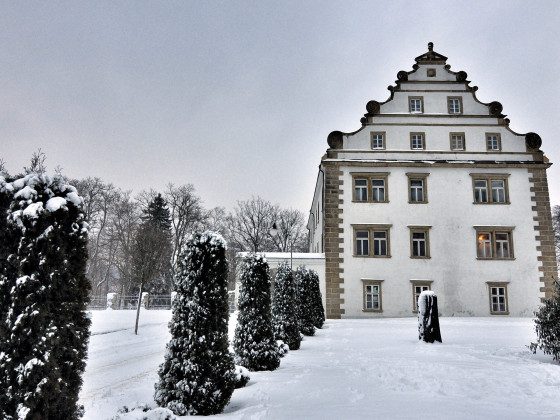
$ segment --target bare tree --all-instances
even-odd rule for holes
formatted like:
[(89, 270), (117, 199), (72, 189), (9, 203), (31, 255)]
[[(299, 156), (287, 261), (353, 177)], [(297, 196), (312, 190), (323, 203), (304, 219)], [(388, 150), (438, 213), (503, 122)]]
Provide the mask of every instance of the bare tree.
[(200, 197), (195, 194), (195, 187), (191, 184), (176, 186), (169, 182), (165, 191), (164, 196), (170, 211), (173, 238), (172, 253), (172, 266), (174, 267), (178, 254), (192, 232), (203, 229), (207, 219), (207, 213), (204, 209)]
[(0, 158), (0, 174), (7, 174), (7, 170), (6, 165), (4, 159)]
[(137, 230), (132, 247), (132, 273), (137, 285), (139, 285), (139, 292), (135, 328), (135, 335), (137, 333), (142, 294), (150, 284), (155, 282), (158, 277), (166, 270), (169, 264), (170, 244), (168, 233), (155, 223), (148, 221), (141, 224)]
[(293, 251), (300, 252), (304, 252), (308, 249), (307, 240), (308, 231), (306, 227), (304, 214), (301, 211), (292, 209), (279, 209), (275, 215), (274, 223), (275, 223), (277, 230), (277, 234), (272, 238), (275, 250), (282, 252), (288, 252)]
[(129, 294), (135, 290), (137, 286), (133, 273), (133, 263), (132, 259), (134, 242), (136, 236), (136, 232), (140, 224), (140, 210), (138, 202), (134, 201), (130, 198), (130, 192), (120, 192), (114, 206), (110, 219), (110, 223), (108, 227), (108, 233), (117, 242), (115, 265), (118, 272), (121, 294)]
[(92, 295), (100, 294), (104, 287), (106, 293), (110, 291), (109, 282), (116, 274), (117, 238), (111, 234), (110, 221), (111, 215), (114, 210), (119, 193), (112, 184), (106, 184), (99, 178), (88, 178), (70, 181), (78, 190), (84, 201), (84, 210), (86, 221), (90, 225), (88, 248), (89, 255), (86, 274), (92, 284)]
[(244, 201), (238, 201), (232, 213), (228, 214), (227, 221), (228, 231), (227, 235), (231, 242), (231, 244), (237, 251), (246, 251), (259, 252), (268, 250), (272, 248), (270, 230), (274, 221), (275, 216), (278, 212), (278, 206), (271, 203), (259, 197), (254, 197), (250, 200)]

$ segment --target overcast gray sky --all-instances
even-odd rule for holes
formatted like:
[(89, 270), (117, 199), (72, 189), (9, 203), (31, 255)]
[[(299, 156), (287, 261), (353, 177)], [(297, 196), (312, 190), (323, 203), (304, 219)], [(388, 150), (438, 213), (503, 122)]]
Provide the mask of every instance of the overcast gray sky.
[(348, 132), (358, 129), (368, 100), (385, 101), (400, 69), (410, 71), (415, 57), (427, 51), (427, 42), (434, 42), (434, 50), (448, 57), (452, 71), (466, 70), (481, 102), (500, 101), (511, 121), (510, 128), (519, 133), (536, 132), (544, 139), (542, 149), (555, 165), (548, 171), (552, 204), (560, 204), (560, 150), (557, 139), (560, 133), (560, 1), (420, 1), (160, 1), (30, 2), (0, 1), (0, 34), (2, 49), (0, 56), (0, 154), (12, 174), (20, 171), (39, 147), (47, 154), (49, 170), (60, 165), (66, 175), (79, 178), (97, 176), (126, 190), (163, 189), (168, 182), (193, 184), (207, 207), (223, 206), (230, 210), (236, 202), (258, 195), (275, 203), (309, 212), (319, 162), (327, 147), (326, 136), (333, 130)]

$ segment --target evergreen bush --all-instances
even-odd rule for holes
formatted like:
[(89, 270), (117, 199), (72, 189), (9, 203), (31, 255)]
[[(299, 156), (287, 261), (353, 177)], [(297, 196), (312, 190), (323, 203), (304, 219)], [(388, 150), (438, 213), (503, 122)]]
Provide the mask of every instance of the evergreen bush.
[(298, 292), (297, 291), (298, 312), (300, 331), (303, 335), (311, 336), (315, 334), (314, 317), (314, 309), (315, 303), (312, 291), (312, 280), (309, 271), (304, 266), (300, 266), (296, 271), (296, 275), (295, 275)]
[(270, 273), (268, 264), (265, 258), (259, 255), (249, 254), (244, 258), (241, 273), (241, 286), (238, 301), (238, 314), (237, 325), (235, 330), (234, 347), (236, 354), (236, 363), (245, 367), (251, 371), (274, 370), (280, 365), (278, 349), (275, 339), (272, 324), (270, 286)]
[(177, 260), (177, 273), (175, 281), (175, 290), (177, 294), (173, 302), (171, 320), (169, 326), (172, 337), (168, 344), (164, 362), (159, 369), (159, 381), (155, 386), (155, 400), (159, 406), (168, 408), (177, 415), (209, 415), (221, 413), (230, 400), (236, 381), (233, 358), (228, 348), (228, 306), (226, 249), (225, 242), (221, 236), (213, 232), (195, 233), (188, 241)]
[(537, 343), (531, 343), (529, 346), (533, 353), (536, 353), (537, 348), (542, 350), (546, 354), (552, 356), (554, 360), (560, 362), (560, 284), (557, 279), (553, 279), (554, 289), (554, 293), (552, 298), (546, 300), (535, 313), (535, 329), (537, 336)]
[(0, 209), (1, 213), (0, 256), (2, 260), (0, 268), (0, 385), (0, 419), (75, 419), (83, 416), (83, 407), (78, 405), (78, 396), (85, 367), (90, 321), (85, 311), (89, 297), (90, 284), (85, 275), (87, 259), (87, 229), (82, 208), (82, 201), (74, 187), (67, 185), (60, 176), (50, 177), (43, 174), (30, 173), (22, 178), (9, 182), (0, 176)]
[(299, 330), (299, 324), (297, 311), (296, 296), (297, 291), (292, 271), (288, 263), (282, 262), (278, 267), (275, 279), (275, 284), (273, 304), (273, 323), (275, 336), (277, 340), (281, 340), (288, 345), (290, 350), (295, 350), (299, 349), (301, 341), (301, 336)]
[(310, 286), (310, 293), (312, 296), (310, 300), (313, 306), (313, 324), (317, 329), (321, 329), (324, 323), (325, 319), (325, 315), (320, 288), (319, 278), (318, 273), (312, 270), (308, 270)]

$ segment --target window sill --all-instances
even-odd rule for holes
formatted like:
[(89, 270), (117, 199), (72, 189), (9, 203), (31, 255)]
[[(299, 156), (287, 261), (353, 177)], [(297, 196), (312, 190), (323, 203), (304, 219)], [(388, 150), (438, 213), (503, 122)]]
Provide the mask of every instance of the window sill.
[(484, 261), (514, 261), (515, 259), (515, 257), (507, 258), (491, 258), (477, 257), (477, 260)]
[(363, 309), (362, 312), (375, 313), (381, 313), (384, 311), (381, 309), (376, 310), (374, 309)]
[(389, 255), (385, 255), (381, 256), (375, 255), (353, 255), (353, 257), (358, 258), (390, 258), (393, 256)]
[(508, 205), (512, 203), (508, 201), (504, 202), (478, 202), (474, 201), (473, 204), (478, 205)]
[(411, 259), (417, 259), (421, 260), (430, 259), (432, 258), (429, 256), (410, 256)]
[(426, 201), (410, 201), (407, 203), (412, 204), (428, 204), (428, 202)]
[(505, 311), (507, 312), (490, 312), (490, 315), (495, 315), (500, 316), (509, 315), (509, 311)]
[(378, 204), (382, 204), (389, 203), (389, 201), (381, 201), (357, 200), (352, 200), (352, 203), (363, 203)]

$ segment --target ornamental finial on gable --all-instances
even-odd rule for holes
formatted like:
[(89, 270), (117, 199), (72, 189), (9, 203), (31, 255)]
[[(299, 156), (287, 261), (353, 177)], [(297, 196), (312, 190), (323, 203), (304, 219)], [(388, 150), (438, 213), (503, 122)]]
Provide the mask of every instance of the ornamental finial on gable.
[(442, 64), (446, 64), (445, 63), (448, 58), (438, 53), (433, 50), (434, 44), (433, 42), (428, 42), (428, 52), (420, 56), (416, 57), (415, 61), (420, 64), (425, 63), (435, 64), (437, 62)]

